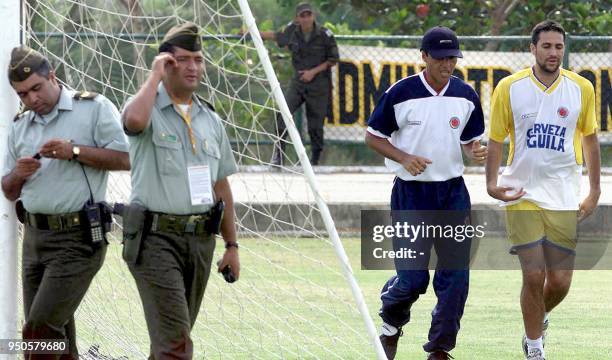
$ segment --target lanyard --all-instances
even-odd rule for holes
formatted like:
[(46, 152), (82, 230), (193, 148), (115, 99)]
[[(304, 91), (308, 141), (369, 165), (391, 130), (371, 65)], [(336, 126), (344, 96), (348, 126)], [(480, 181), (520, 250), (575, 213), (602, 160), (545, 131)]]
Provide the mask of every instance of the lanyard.
[(192, 101), (190, 98), (186, 114), (173, 98), (173, 104), (175, 109), (178, 113), (181, 118), (185, 123), (187, 125), (189, 138), (191, 143), (193, 154), (196, 154), (196, 141), (194, 133), (191, 124), (191, 113)]

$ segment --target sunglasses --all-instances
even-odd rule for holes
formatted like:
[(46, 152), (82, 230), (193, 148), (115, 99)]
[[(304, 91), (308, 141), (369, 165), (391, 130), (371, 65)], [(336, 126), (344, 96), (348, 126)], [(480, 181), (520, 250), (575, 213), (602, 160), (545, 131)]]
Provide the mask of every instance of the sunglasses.
[(312, 16), (312, 12), (308, 11), (303, 11), (305, 12), (300, 13), (298, 16), (302, 18), (310, 17)]

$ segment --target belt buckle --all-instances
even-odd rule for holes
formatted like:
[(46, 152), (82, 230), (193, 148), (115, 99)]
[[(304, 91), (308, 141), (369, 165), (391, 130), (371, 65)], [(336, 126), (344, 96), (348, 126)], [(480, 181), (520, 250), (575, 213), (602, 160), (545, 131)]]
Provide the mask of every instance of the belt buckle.
[(201, 217), (198, 215), (190, 215), (185, 225), (184, 233), (188, 233), (195, 234), (196, 229), (198, 221)]
[(63, 216), (62, 217), (62, 221), (65, 228), (65, 230), (71, 230), (75, 228), (80, 226), (80, 222), (78, 219), (78, 215), (74, 216), (76, 215), (74, 213), (70, 213)]
[(49, 215), (51, 216), (47, 216), (47, 221), (49, 229), (50, 230), (58, 232), (64, 230), (65, 226), (63, 217), (59, 215)]
[[(176, 216), (170, 215), (165, 216), (165, 220), (160, 223), (160, 228), (164, 231), (173, 232), (179, 234), (180, 234), (184, 231), (183, 226), (180, 218)], [(164, 226), (165, 228), (167, 229), (163, 230)], [(165, 221), (165, 226), (163, 224)]]

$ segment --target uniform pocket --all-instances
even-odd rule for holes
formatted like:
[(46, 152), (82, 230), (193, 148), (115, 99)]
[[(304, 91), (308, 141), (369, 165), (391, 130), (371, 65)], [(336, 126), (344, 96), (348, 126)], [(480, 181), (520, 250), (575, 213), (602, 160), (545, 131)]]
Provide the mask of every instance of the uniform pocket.
[(208, 156), (218, 160), (220, 159), (220, 151), (219, 147), (216, 143), (209, 140), (205, 140), (202, 146), (203, 150)]
[(183, 156), (181, 149), (182, 149), (182, 145), (175, 135), (155, 132), (152, 137), (152, 140), (155, 148), (156, 160), (159, 171), (165, 175), (177, 175), (181, 172), (180, 163), (180, 157)]
[(208, 139), (203, 142), (202, 147), (206, 159), (205, 162), (209, 167), (212, 181), (215, 182), (218, 174), (220, 158), (221, 158), (221, 154), (219, 145), (214, 141)]

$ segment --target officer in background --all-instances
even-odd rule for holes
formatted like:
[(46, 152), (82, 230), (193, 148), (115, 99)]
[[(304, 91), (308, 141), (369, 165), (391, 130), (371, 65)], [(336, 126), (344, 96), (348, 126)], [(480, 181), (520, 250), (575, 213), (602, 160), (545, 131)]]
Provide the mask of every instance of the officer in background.
[(106, 250), (104, 234), (111, 222), (110, 212), (100, 202), (104, 202), (109, 170), (129, 170), (128, 143), (122, 130), (118, 110), (105, 96), (92, 93), (71, 91), (59, 84), (47, 58), (36, 51), (25, 46), (13, 48), (8, 73), (10, 82), (27, 110), (16, 116), (8, 137), (8, 151), (1, 184), (5, 197), (12, 201), (17, 200), (18, 216), (24, 224), (22, 271), (25, 320), (22, 333), (24, 340), (47, 339), (68, 339), (69, 354), (55, 355), (25, 354), (25, 359), (78, 359), (74, 315), (93, 278), (102, 265)]
[[(285, 96), (289, 109), (293, 113), (305, 102), (309, 136), (311, 143), (311, 160), (312, 165), (318, 165), (324, 144), (324, 118), (326, 117), (331, 93), (331, 67), (335, 65), (339, 58), (337, 45), (332, 32), (316, 22), (312, 6), (307, 3), (299, 3), (296, 8), (296, 15), (294, 21), (277, 32), (271, 31), (260, 32), (263, 40), (275, 40), (279, 47), (286, 47), (292, 54), (292, 64), (295, 72), (290, 82), (289, 88), (285, 91)], [(275, 145), (272, 160), (273, 165), (283, 165), (284, 140), (286, 133), (286, 127), (279, 113), (277, 119), (277, 134), (280, 138)]]
[[(205, 69), (201, 41), (197, 26), (190, 22), (172, 27), (163, 39), (148, 79), (122, 113), (124, 128), (130, 139), (130, 157), (133, 164), (131, 203), (124, 215), (124, 256), (134, 277), (142, 300), (150, 338), (152, 359), (192, 359), (193, 345), (190, 335), (198, 314), (211, 269), (216, 233), (221, 232), (225, 241), (225, 251), (218, 270), (229, 268), (237, 280), (240, 269), (234, 217), (232, 193), (227, 177), (237, 171), (229, 140), (220, 118), (209, 104), (195, 94)], [(140, 244), (133, 244), (140, 239), (139, 231), (144, 233)], [(145, 208), (144, 216), (140, 215), (138, 208)]]

